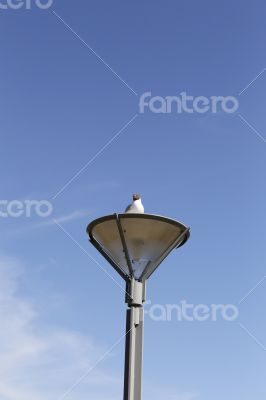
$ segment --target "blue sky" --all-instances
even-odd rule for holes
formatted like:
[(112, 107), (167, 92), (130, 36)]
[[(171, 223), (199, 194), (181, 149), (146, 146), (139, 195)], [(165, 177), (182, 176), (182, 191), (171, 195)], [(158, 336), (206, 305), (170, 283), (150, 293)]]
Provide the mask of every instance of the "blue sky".
[[(191, 239), (183, 248), (169, 257), (149, 281), (148, 298), (152, 304), (179, 304), (182, 299), (194, 304), (233, 304), (240, 307), (237, 321), (156, 322), (147, 315), (145, 330), (144, 398), (156, 400), (211, 400), (265, 398), (265, 362), (266, 328), (264, 314), (266, 295), (265, 165), (266, 136), (265, 105), (266, 97), (265, 22), (266, 6), (264, 1), (234, 1), (168, 2), (84, 1), (55, 0), (49, 9), (40, 9), (32, 0), (29, 9), (0, 9), (1, 82), (0, 101), (0, 122), (1, 140), (0, 153), (1, 201), (47, 200), (51, 202), (54, 212), (48, 217), (1, 217), (0, 288), (0, 400), (86, 400), (116, 400), (122, 398), (125, 314), (123, 282), (88, 242), (85, 232), (88, 223), (99, 216), (123, 211), (134, 192), (141, 192), (146, 212), (168, 216), (191, 226)], [(234, 113), (153, 113), (148, 109), (139, 114), (139, 99), (144, 92), (164, 98), (185, 92), (192, 96), (236, 96), (240, 108)], [(52, 222), (56, 218), (62, 229)]]

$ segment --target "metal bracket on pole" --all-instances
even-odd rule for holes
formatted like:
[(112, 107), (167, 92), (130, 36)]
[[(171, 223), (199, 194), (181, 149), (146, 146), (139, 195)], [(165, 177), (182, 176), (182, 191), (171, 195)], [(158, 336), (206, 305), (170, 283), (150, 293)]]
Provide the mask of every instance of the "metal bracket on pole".
[(145, 285), (138, 281), (132, 280), (127, 287), (129, 289), (130, 299), (128, 303), (130, 308), (127, 311), (126, 341), (125, 362), (124, 398), (124, 400), (141, 400), (142, 396), (142, 371), (143, 349), (144, 312), (142, 304), (145, 296)]
[(131, 306), (142, 307), (144, 302), (146, 301), (146, 282), (140, 282), (133, 279), (127, 281), (126, 286), (126, 296), (125, 301), (131, 308)]

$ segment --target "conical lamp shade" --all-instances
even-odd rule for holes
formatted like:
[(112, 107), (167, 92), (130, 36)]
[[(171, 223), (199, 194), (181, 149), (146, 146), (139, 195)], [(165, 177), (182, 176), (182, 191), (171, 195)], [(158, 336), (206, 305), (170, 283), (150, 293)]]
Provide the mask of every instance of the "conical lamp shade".
[(189, 236), (189, 229), (179, 222), (160, 216), (145, 214), (116, 214), (100, 218), (94, 221), (88, 226), (87, 231), (90, 237), (92, 243), (114, 267), (124, 279), (133, 278), (140, 281), (146, 280), (155, 270), (163, 260), (174, 248), (179, 247), (185, 243)]

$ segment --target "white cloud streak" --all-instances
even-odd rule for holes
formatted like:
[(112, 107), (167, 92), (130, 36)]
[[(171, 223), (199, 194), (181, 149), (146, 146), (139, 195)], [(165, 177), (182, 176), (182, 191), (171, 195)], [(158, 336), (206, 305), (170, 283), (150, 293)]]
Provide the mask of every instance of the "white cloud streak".
[(54, 221), (55, 220), (59, 223), (63, 223), (72, 221), (89, 215), (91, 214), (91, 211), (89, 210), (78, 210), (71, 213), (61, 216), (57, 218), (55, 217), (54, 220), (51, 220), (47, 221), (41, 226), (47, 226), (54, 225)]
[[(0, 400), (53, 400), (59, 398), (69, 385), (89, 367), (106, 350), (96, 345), (81, 333), (58, 327), (40, 327), (41, 316), (36, 310), (32, 301), (19, 296), (19, 283), (23, 273), (23, 268), (17, 260), (4, 256), (0, 256), (0, 378)], [(98, 400), (97, 391), (107, 385), (115, 392), (119, 382), (113, 375), (108, 376), (102, 371), (97, 368), (80, 386), (70, 399), (83, 400), (85, 394), (95, 393), (94, 399)]]

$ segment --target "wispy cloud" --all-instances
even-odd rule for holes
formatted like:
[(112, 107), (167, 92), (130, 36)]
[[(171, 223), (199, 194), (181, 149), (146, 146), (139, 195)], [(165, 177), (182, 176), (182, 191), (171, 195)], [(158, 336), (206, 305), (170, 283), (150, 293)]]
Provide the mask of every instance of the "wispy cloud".
[(51, 227), (56, 225), (55, 222), (62, 224), (77, 220), (82, 218), (87, 217), (92, 214), (92, 209), (81, 209), (83, 210), (78, 210), (62, 215), (56, 216), (58, 215), (53, 215), (46, 219), (41, 220), (41, 222), (34, 222), (27, 225), (24, 218), (23, 221), (23, 226), (17, 226), (9, 230), (5, 230), (5, 237), (24, 234), (29, 233), (35, 231), (39, 229)]
[(89, 215), (91, 214), (91, 210), (87, 210), (85, 209), (83, 210), (78, 210), (64, 215), (59, 217), (55, 217), (55, 218), (44, 222), (42, 226), (49, 226), (54, 225), (54, 221), (56, 221), (58, 223), (63, 223), (72, 221)]
[[(0, 372), (1, 376), (0, 387), (0, 400), (55, 400), (60, 398), (70, 384), (78, 378), (106, 350), (79, 332), (66, 329), (56, 326), (43, 326), (40, 313), (36, 309), (32, 300), (23, 298), (19, 294), (19, 283), (23, 273), (23, 268), (17, 260), (6, 256), (0, 256)], [(105, 386), (115, 391), (119, 382), (112, 374), (108, 375), (100, 369), (96, 369), (77, 389), (74, 395), (77, 400), (82, 399), (85, 393), (95, 393), (92, 397), (98, 400), (97, 392), (104, 391)]]

